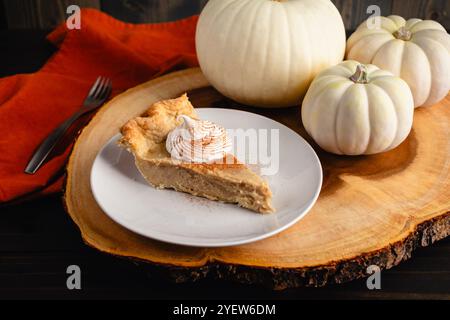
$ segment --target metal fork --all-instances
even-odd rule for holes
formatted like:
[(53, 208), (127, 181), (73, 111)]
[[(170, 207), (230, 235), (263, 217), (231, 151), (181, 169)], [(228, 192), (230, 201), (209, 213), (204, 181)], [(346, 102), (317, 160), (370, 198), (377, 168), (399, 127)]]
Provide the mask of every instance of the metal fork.
[(73, 115), (53, 131), (40, 145), (29, 162), (24, 173), (33, 174), (38, 170), (48, 157), (52, 150), (53, 150), (69, 127), (81, 116), (101, 106), (111, 94), (112, 86), (112, 81), (108, 78), (99, 76), (93, 85), (84, 101), (83, 106)]

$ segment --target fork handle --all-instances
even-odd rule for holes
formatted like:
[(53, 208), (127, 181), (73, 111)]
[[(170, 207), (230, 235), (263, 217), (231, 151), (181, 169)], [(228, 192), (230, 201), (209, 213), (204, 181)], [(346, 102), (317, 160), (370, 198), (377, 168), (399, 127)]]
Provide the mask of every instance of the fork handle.
[(84, 110), (79, 110), (55, 129), (53, 131), (41, 144), (36, 150), (33, 156), (29, 162), (24, 173), (33, 174), (38, 170), (48, 157), (52, 150), (53, 150), (69, 127), (82, 115), (87, 112)]

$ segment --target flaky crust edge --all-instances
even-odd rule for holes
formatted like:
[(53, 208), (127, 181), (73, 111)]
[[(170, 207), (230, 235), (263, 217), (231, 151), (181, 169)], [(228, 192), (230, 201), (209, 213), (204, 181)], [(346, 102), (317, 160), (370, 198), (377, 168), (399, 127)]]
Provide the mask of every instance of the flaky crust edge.
[(187, 94), (184, 94), (179, 97), (174, 99), (159, 101), (150, 106), (144, 114), (138, 117), (131, 119), (122, 126), (120, 131), (122, 135), (118, 142), (119, 145), (126, 148), (130, 151), (142, 157), (150, 150), (165, 140), (169, 132), (182, 123), (176, 118), (180, 115), (186, 115), (196, 119), (198, 118), (194, 108), (188, 98)]

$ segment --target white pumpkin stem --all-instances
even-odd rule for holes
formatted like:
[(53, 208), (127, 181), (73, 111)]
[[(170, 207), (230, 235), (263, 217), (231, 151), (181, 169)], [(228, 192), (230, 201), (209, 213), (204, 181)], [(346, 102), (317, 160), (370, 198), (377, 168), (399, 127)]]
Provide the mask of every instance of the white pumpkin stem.
[(407, 41), (411, 40), (412, 34), (410, 30), (409, 30), (404, 26), (402, 27), (396, 31), (395, 31), (393, 35), (398, 39), (402, 40)]
[(356, 71), (350, 78), (353, 82), (361, 84), (367, 84), (368, 82), (368, 73), (367, 68), (365, 65), (361, 64), (359, 64), (356, 69)]

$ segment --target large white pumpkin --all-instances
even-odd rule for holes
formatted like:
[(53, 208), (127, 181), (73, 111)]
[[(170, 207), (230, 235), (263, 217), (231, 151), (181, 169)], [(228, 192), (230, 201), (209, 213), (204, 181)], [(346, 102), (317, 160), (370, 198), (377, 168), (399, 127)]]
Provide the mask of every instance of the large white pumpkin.
[(196, 37), (196, 48), (201, 69), (211, 84), (224, 95), (239, 102), (250, 105), (266, 107), (284, 107), (299, 104), (313, 78), (323, 69), (342, 61), (345, 53), (345, 30), (341, 16), (330, 0), (210, 0), (201, 13), (198, 23)]
[(363, 65), (355, 61), (345, 61), (320, 73), (312, 83), (305, 97), (302, 107), (302, 120), (305, 128), (309, 134), (324, 150), (337, 154), (350, 155), (373, 154), (390, 150), (398, 146), (408, 135), (412, 127), (414, 107), (412, 93), (405, 81), (373, 65)]
[(388, 70), (405, 80), (412, 90), (416, 107), (433, 105), (441, 100), (447, 95), (450, 88), (450, 36), (439, 23), (429, 20), (411, 19), (407, 21), (399, 16), (390, 16), (388, 17), (380, 17), (380, 28), (374, 28), (366, 22), (362, 23), (348, 41), (347, 46), (347, 58), (356, 60), (365, 63), (372, 63), (383, 69)]

